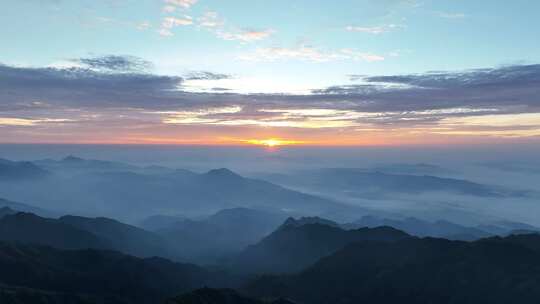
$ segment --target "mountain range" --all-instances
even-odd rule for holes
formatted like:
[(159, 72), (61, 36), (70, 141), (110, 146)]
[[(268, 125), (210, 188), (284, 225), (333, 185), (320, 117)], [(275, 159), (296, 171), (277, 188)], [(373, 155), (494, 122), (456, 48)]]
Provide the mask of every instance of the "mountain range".
[(203, 173), (197, 173), (186, 170), (180, 170), (133, 167), (119, 163), (87, 160), (70, 157), (59, 161), (48, 160), (35, 162), (51, 172), (48, 177), (23, 183), (14, 180), (5, 180), (0, 188), (0, 196), (23, 202), (32, 202), (39, 201), (41, 207), (57, 210), (63, 210), (67, 213), (89, 216), (106, 216), (133, 223), (138, 222), (149, 214), (180, 214), (190, 217), (204, 215), (224, 209), (240, 207), (289, 212), (293, 215), (299, 213), (309, 215), (332, 216), (337, 218), (350, 215), (353, 210), (358, 214), (366, 214), (365, 209), (340, 203), (336, 201), (287, 189), (265, 181), (243, 177), (227, 169), (216, 169)]
[(331, 226), (312, 220), (299, 220), (307, 223), (299, 224), (297, 220), (290, 218), (274, 232), (257, 243), (248, 247), (233, 259), (231, 266), (233, 270), (248, 273), (290, 273), (302, 270), (319, 259), (334, 252), (351, 243), (369, 240), (375, 240), (385, 242), (390, 242), (410, 237), (408, 234), (390, 227), (364, 228), (352, 230), (345, 230), (335, 226)]
[(323, 303), (484, 303), (538, 303), (540, 296), (540, 235), (520, 235), (503, 238), (489, 238), (473, 242), (451, 241), (443, 239), (425, 238), (409, 238), (393, 242), (359, 242), (351, 244), (331, 255), (322, 259), (304, 271), (291, 275), (261, 277), (250, 283), (245, 290), (254, 297), (286, 297), (298, 302), (314, 304)]
[(391, 197), (393, 195), (406, 194), (410, 195), (433, 192), (441, 192), (472, 196), (500, 198), (505, 197), (521, 197), (529, 195), (529, 191), (521, 190), (512, 190), (496, 186), (482, 184), (462, 179), (435, 176), (423, 174), (424, 172), (439, 173), (442, 169), (425, 165), (419, 166), (383, 166), (371, 168), (333, 168), (299, 171), (287, 174), (264, 174), (259, 177), (271, 182), (296, 189), (302, 189), (310, 192), (330, 195), (338, 193), (346, 196), (372, 199), (377, 198)]
[[(26, 287), (26, 294), (40, 298), (40, 294), (48, 295), (52, 300), (59, 301), (54, 303), (67, 303), (60, 301), (65, 298), (71, 298), (74, 303), (133, 303), (150, 304), (159, 303), (178, 294), (206, 286), (230, 286), (235, 280), (221, 272), (210, 271), (194, 265), (174, 263), (161, 258), (150, 258), (142, 259), (112, 251), (105, 251), (92, 249), (78, 250), (61, 250), (43, 246), (0, 242), (0, 283), (0, 296), (10, 290), (10, 286)], [(15, 300), (23, 296), (12, 293), (11, 299)], [(58, 293), (68, 295), (64, 297), (49, 295)], [(83, 302), (89, 298), (95, 300)]]

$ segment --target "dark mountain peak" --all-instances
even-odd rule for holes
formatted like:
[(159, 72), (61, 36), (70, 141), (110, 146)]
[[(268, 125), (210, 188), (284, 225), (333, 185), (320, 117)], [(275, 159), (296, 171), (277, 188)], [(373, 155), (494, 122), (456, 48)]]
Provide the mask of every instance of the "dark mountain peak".
[(298, 221), (293, 217), (288, 217), (284, 223), (283, 222), (282, 227), (291, 226), (295, 227), (298, 226)]
[(401, 239), (410, 237), (410, 235), (403, 231), (390, 226), (380, 226), (371, 228), (366, 227), (355, 230), (360, 231), (370, 235), (370, 237), (376, 239), (380, 238), (380, 240), (386, 240)]
[(324, 225), (332, 227), (339, 227), (339, 224), (330, 220), (329, 220), (315, 216), (313, 217), (302, 217), (298, 219), (292, 218), (294, 217), (289, 217), (282, 225), (282, 227), (299, 227), (304, 225), (317, 224)]
[(71, 155), (68, 156), (62, 159), (63, 162), (71, 162), (73, 163), (78, 162), (76, 163), (84, 162), (85, 160), (81, 158)]
[(234, 172), (226, 168), (221, 168), (217, 169), (213, 169), (209, 171), (205, 174), (207, 176), (225, 178), (242, 178), (241, 176)]
[(288, 273), (300, 271), (319, 259), (336, 251), (351, 243), (367, 241), (392, 242), (411, 237), (409, 235), (399, 230), (390, 227), (362, 228), (355, 230), (345, 230), (338, 226), (324, 224), (329, 221), (318, 218), (296, 219), (290, 218), (279, 228), (256, 244), (248, 247), (237, 257), (236, 266), (245, 272), (258, 273)]

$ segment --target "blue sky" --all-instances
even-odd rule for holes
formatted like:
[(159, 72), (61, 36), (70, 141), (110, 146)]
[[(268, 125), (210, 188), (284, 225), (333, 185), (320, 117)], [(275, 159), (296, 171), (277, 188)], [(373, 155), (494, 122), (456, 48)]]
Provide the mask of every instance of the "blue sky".
[[(491, 67), (519, 63), (534, 63), (540, 61), (540, 21), (537, 17), (540, 3), (533, 1), (513, 1), (510, 6), (507, 1), (405, 1), (394, 0), (372, 1), (280, 1), (246, 0), (150, 1), (109, 0), (105, 1), (4, 1), (0, 30), (0, 36), (5, 37), (0, 58), (3, 63), (37, 66), (56, 64), (69, 59), (95, 55), (128, 54), (154, 62), (156, 73), (180, 75), (192, 70), (205, 70), (276, 83), (269, 91), (279, 90), (279, 83), (294, 80), (298, 87), (316, 88), (345, 81), (347, 75), (360, 73), (370, 75), (416, 73), (434, 70), (456, 70)], [(169, 17), (190, 22), (167, 29), (170, 36), (159, 35), (165, 21)], [(323, 57), (337, 56), (342, 58), (313, 58), (301, 53), (314, 52)], [(249, 32), (262, 33), (260, 37), (241, 38)], [(283, 54), (268, 58), (279, 49), (283, 49)], [(342, 50), (349, 50), (360, 55), (345, 55)], [(370, 54), (381, 60), (361, 57)], [(205, 26), (205, 22), (212, 22), (214, 26)], [(299, 52), (296, 58), (292, 56), (291, 52)]]
[[(510, 2), (506, 1), (352, 0), (333, 1), (283, 0), (270, 1), (256, 0), (147, 0), (143, 1), (115, 0), (92, 1), (40, 0), (17, 1), (3, 0), (0, 22), (0, 63), (8, 67), (23, 69), (57, 68), (89, 68), (80, 58), (125, 57), (148, 63), (142, 72), (155, 76), (178, 77), (181, 92), (202, 93), (226, 92), (244, 100), (250, 93), (283, 94), (290, 96), (307, 95), (336, 86), (343, 87), (363, 84), (366, 76), (426, 74), (432, 70), (446, 73), (469, 72), (473, 69), (503, 69), (507, 67), (536, 65), (540, 60), (540, 20), (537, 16), (540, 9), (540, 2), (520, 0)], [(174, 107), (161, 112), (229, 112), (237, 106), (246, 112), (250, 102), (222, 100), (217, 96), (210, 106), (206, 103), (194, 108), (192, 104), (175, 103)], [(358, 100), (351, 101), (351, 109), (342, 96), (339, 102), (330, 100), (316, 104), (284, 104), (297, 110), (319, 109), (336, 111), (353, 110), (360, 113)], [(30, 119), (53, 122), (65, 118), (37, 117), (35, 113), (14, 113), (5, 111), (0, 116), (6, 119)], [(508, 115), (535, 113), (529, 101), (526, 105), (507, 105), (497, 113)], [(224, 77), (191, 77), (200, 72), (213, 73)], [(276, 124), (266, 125), (264, 136), (269, 136)], [(482, 104), (482, 113), (491, 114), (488, 104)], [(466, 104), (466, 113), (481, 113)], [(434, 104), (426, 110), (445, 108), (439, 104)], [(406, 86), (411, 84), (393, 82), (394, 85)], [(363, 115), (348, 113), (355, 119)], [(300, 116), (307, 116), (318, 112), (308, 112)], [(136, 114), (138, 119), (148, 111)]]

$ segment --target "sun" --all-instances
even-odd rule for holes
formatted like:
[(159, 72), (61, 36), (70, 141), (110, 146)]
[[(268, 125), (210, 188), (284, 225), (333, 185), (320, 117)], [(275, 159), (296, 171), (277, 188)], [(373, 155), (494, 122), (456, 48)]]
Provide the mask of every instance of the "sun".
[(293, 140), (287, 140), (272, 138), (268, 138), (270, 139), (253, 139), (245, 140), (246, 143), (254, 145), (259, 145), (269, 147), (275, 147), (287, 145), (292, 145), (301, 144), (305, 142)]

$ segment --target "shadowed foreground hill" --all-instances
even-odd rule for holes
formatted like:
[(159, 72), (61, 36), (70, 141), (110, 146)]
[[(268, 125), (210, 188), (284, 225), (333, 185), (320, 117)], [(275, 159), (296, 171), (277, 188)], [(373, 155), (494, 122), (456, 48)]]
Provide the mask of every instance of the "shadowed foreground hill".
[(30, 213), (21, 213), (23, 212), (0, 217), (0, 241), (14, 241), (24, 243), (32, 243), (51, 246), (56, 248), (67, 249), (73, 249), (96, 248), (101, 249), (110, 248), (110, 243), (87, 231), (72, 226), (55, 219), (43, 218)]
[[(101, 299), (90, 303), (160, 303), (166, 299), (190, 290), (207, 286), (229, 286), (234, 281), (218, 272), (211, 272), (194, 265), (175, 263), (159, 258), (152, 258), (142, 259), (111, 251), (87, 250), (60, 250), (42, 246), (0, 243), (0, 290), (5, 290), (7, 286), (16, 286), (45, 291), (50, 294), (55, 293), (65, 294), (74, 297), (88, 297)], [(52, 298), (63, 297), (57, 295)]]
[(112, 219), (104, 218), (90, 218), (75, 216), (64, 216), (59, 219), (60, 222), (70, 225), (79, 229), (87, 231), (105, 240), (110, 244), (112, 249), (125, 253), (141, 257), (145, 257), (158, 256), (170, 258), (178, 258), (179, 253), (165, 240), (156, 234), (133, 226), (122, 223)]
[(273, 301), (263, 301), (250, 298), (241, 295), (233, 289), (221, 289), (203, 288), (174, 298), (167, 301), (166, 304), (293, 304), (295, 303), (284, 299), (280, 299)]
[(158, 256), (177, 260), (180, 256), (179, 251), (172, 245), (158, 235), (154, 233), (107, 218), (89, 218), (74, 216), (64, 216), (58, 219), (45, 218), (29, 213), (17, 213), (0, 216), (0, 240), (24, 243), (45, 245), (61, 249), (88, 249), (86, 248), (116, 250), (128, 254), (141, 257)]
[(328, 303), (473, 303), (517, 303), (524, 304), (540, 302), (540, 235), (521, 235), (501, 238), (485, 239), (471, 243), (427, 238), (423, 239), (411, 238), (396, 242), (361, 242), (352, 244), (330, 256), (322, 259), (308, 269), (298, 274), (287, 276), (267, 276), (254, 281), (247, 289), (251, 295), (259, 297), (273, 297), (284, 296), (303, 303), (317, 304)]
[[(324, 225), (308, 219), (295, 220), (290, 217), (281, 227), (258, 243), (249, 247), (238, 256), (233, 263), (234, 270), (252, 273), (283, 273), (300, 271), (323, 257), (331, 254), (350, 243), (367, 240), (386, 241), (395, 241), (409, 237), (408, 234), (390, 227), (364, 228), (353, 230), (346, 230), (325, 224), (329, 221), (322, 220)], [(298, 224), (304, 222), (308, 224)]]

